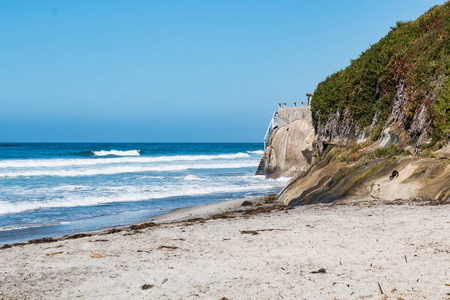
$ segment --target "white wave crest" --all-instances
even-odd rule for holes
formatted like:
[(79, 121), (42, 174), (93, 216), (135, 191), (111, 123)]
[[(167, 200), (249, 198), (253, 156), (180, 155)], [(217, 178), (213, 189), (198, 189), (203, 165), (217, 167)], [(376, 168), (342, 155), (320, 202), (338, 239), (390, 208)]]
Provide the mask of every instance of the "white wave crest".
[(280, 182), (285, 183), (292, 179), (292, 177), (280, 177), (276, 179), (273, 179), (277, 181)]
[(194, 161), (215, 160), (228, 159), (247, 158), (251, 156), (246, 153), (237, 153), (233, 154), (207, 155), (181, 155), (175, 156), (141, 157), (127, 157), (105, 158), (91, 159), (93, 158), (83, 159), (51, 159), (17, 160), (8, 160), (0, 161), (0, 168), (28, 168), (51, 167), (83, 166), (114, 164), (139, 163), (169, 162), (180, 161)]
[(201, 181), (206, 180), (198, 177), (199, 176), (192, 175), (188, 175), (182, 180), (188, 180), (197, 181)]
[(105, 151), (107, 150), (102, 150), (100, 151), (93, 151), (93, 154), (96, 156), (107, 156), (111, 155), (118, 156), (139, 156), (140, 154), (140, 150), (130, 150), (126, 151), (114, 150)]
[(165, 172), (186, 170), (193, 169), (231, 169), (251, 167), (256, 167), (258, 162), (256, 161), (242, 161), (244, 162), (225, 163), (203, 164), (188, 164), (166, 165), (123, 165), (100, 168), (78, 169), (63, 170), (59, 169), (47, 169), (0, 173), (0, 178), (28, 177), (41, 176), (68, 177), (88, 176), (101, 175), (108, 175), (128, 173), (157, 172)]
[(0, 201), (0, 215), (10, 214), (48, 208), (68, 207), (91, 206), (119, 202), (131, 202), (166, 198), (170, 197), (189, 196), (203, 195), (219, 193), (231, 193), (251, 191), (256, 190), (258, 191), (267, 190), (275, 186), (265, 183), (256, 185), (244, 186), (224, 185), (211, 187), (195, 186), (187, 185), (180, 187), (176, 187), (170, 190), (138, 192), (120, 193), (115, 195), (103, 196), (67, 197), (63, 198), (51, 199), (43, 201), (28, 201), (17, 203), (13, 203)]
[(264, 153), (264, 151), (262, 150), (257, 150), (253, 151), (247, 151), (247, 153), (252, 154), (263, 155)]

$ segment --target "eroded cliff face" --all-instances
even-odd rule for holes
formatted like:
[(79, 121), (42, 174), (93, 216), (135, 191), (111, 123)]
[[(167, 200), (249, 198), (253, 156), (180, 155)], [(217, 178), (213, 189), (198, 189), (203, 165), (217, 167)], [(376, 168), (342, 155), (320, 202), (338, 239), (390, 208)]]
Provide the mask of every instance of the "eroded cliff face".
[(317, 135), (317, 150), (321, 155), (324, 149), (324, 145), (332, 144), (342, 146), (350, 145), (353, 143), (362, 143), (370, 140), (375, 141), (378, 147), (384, 147), (393, 144), (400, 145), (401, 147), (412, 146), (416, 153), (424, 146), (431, 142), (432, 129), (429, 108), (425, 98), (414, 112), (411, 120), (407, 120), (407, 114), (411, 113), (408, 90), (405, 84), (404, 80), (400, 80), (396, 88), (395, 96), (389, 116), (384, 123), (379, 113), (375, 113), (370, 126), (363, 128), (360, 127), (358, 121), (352, 118), (350, 110), (347, 108), (342, 111), (338, 109), (330, 115), (327, 119), (323, 121), (319, 119), (315, 128)]
[(306, 119), (293, 121), (285, 126), (274, 129), (271, 134), (264, 154), (264, 158), (266, 162), (265, 171), (266, 176), (270, 178), (287, 177), (292, 177), (308, 170), (313, 161), (313, 150), (315, 141), (314, 130), (312, 126)]
[(366, 141), (377, 142), (380, 147), (388, 146), (393, 143), (403, 147), (411, 146), (416, 153), (425, 146), (431, 147), (437, 144), (445, 144), (450, 138), (450, 1), (440, 6), (434, 6), (416, 20), (402, 23), (398, 27), (394, 27), (378, 42), (365, 51), (346, 68), (331, 75), (317, 85), (311, 105), (314, 126), (318, 136), (318, 150), (321, 154), (327, 144), (346, 146), (355, 140), (361, 143)]

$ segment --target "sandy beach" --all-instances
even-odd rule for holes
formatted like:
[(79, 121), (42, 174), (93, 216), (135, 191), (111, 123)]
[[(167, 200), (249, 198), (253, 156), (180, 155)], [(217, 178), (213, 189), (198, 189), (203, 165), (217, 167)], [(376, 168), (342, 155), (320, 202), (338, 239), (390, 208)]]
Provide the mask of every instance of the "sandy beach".
[(257, 204), (241, 207), (242, 200), (180, 210), (157, 218), (151, 223), (119, 230), (104, 231), (80, 238), (22, 245), (0, 250), (0, 297), (7, 299), (450, 299), (450, 205), (424, 206), (414, 202), (397, 205), (362, 203), (342, 205), (316, 205), (288, 208), (272, 204)]

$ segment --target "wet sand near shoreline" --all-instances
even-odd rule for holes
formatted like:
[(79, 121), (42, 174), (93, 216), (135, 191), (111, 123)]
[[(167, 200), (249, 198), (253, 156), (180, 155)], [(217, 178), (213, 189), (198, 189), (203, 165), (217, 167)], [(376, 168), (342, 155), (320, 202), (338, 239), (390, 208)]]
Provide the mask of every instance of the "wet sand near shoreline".
[(285, 207), (277, 204), (274, 197), (254, 198), (242, 206), (244, 199), (179, 210), (153, 219), (149, 222), (117, 229), (45, 240), (3, 248), (0, 252), (0, 297), (8, 299), (96, 299), (100, 298), (119, 299), (347, 299), (450, 299), (450, 206), (432, 202), (409, 201), (381, 204), (365, 201), (351, 203)]

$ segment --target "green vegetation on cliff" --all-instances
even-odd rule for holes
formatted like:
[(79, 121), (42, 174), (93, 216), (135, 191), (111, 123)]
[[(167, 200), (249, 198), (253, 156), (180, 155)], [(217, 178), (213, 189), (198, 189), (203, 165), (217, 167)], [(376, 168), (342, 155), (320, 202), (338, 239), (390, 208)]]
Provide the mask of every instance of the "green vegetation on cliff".
[(338, 110), (341, 112), (348, 108), (355, 125), (361, 129), (372, 124), (374, 116), (379, 116), (379, 122), (372, 134), (372, 138), (377, 138), (389, 116), (391, 112), (395, 97), (402, 92), (406, 98), (406, 110), (402, 122), (405, 130), (409, 130), (421, 109), (426, 108), (427, 113), (426, 117), (430, 121), (433, 142), (449, 139), (450, 130), (450, 1), (443, 5), (433, 7), (414, 22), (398, 22), (386, 36), (363, 53), (345, 69), (331, 75), (318, 85), (311, 106), (314, 125), (319, 126), (324, 124), (330, 115)]

